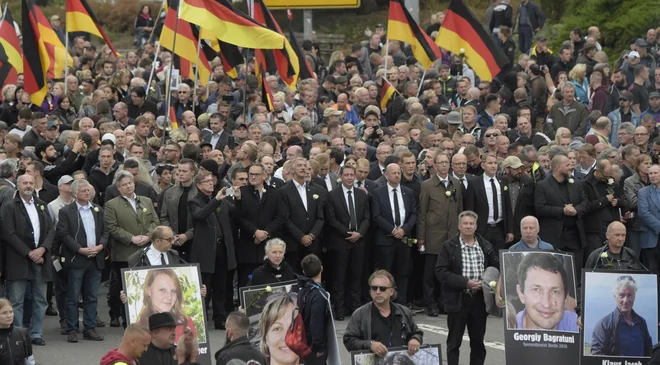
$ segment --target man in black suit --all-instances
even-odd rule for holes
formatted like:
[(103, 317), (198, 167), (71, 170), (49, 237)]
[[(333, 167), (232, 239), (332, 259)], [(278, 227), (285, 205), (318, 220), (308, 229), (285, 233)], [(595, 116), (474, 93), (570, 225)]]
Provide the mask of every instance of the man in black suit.
[(276, 164), (272, 156), (264, 155), (259, 158), (258, 162), (263, 165), (264, 169), (265, 176), (264, 185), (267, 185), (277, 189), (281, 188), (285, 183), (285, 181), (279, 178), (273, 176), (275, 169)]
[(172, 249), (173, 243), (176, 237), (170, 227), (166, 226), (157, 226), (151, 234), (150, 239), (151, 244), (145, 248), (135, 252), (128, 259), (128, 268), (173, 265), (186, 263), (179, 255), (177, 251)]
[[(31, 175), (24, 174), (18, 178), (17, 183), (18, 194), (13, 199), (5, 201), (1, 211), (4, 242), (6, 246), (6, 267), (3, 275), (7, 282), (9, 288), (8, 295), (14, 311), (14, 323), (19, 325), (25, 322), (22, 317), (31, 318), (30, 336), (33, 345), (44, 346), (42, 326), (47, 306), (46, 294), (47, 290), (47, 282), (51, 280), (52, 276), (50, 252), (54, 235), (54, 229), (44, 203), (37, 198), (33, 197), (35, 184), (34, 179)], [(24, 301), (26, 292), (30, 281), (33, 303), (32, 313), (24, 313)]]
[(283, 223), (276, 214), (279, 197), (279, 191), (273, 187), (264, 184), (266, 174), (264, 166), (260, 164), (253, 164), (248, 171), (249, 185), (241, 187), (236, 200), (236, 218), (240, 231), (239, 235), (240, 239), (237, 249), (238, 273), (238, 288), (247, 285), (251, 273), (264, 262), (265, 250), (265, 243), (271, 237), (278, 237)]
[(207, 142), (211, 144), (212, 148), (217, 150), (224, 151), (224, 147), (228, 145), (229, 135), (224, 129), (226, 124), (226, 118), (222, 114), (218, 113), (213, 113), (209, 120), (209, 127), (212, 133), (204, 136), (203, 138), (203, 142)]
[(585, 254), (587, 255), (597, 249), (601, 248), (607, 239), (605, 234), (610, 223), (614, 221), (620, 221), (621, 217), (619, 211), (627, 211), (622, 198), (622, 190), (613, 177), (612, 169), (612, 163), (606, 159), (597, 161), (595, 168), (587, 175), (582, 184), (588, 202), (587, 207), (587, 211), (584, 217), (584, 229), (587, 240), (587, 248)]
[(383, 269), (389, 272), (395, 272), (395, 280), (399, 285), (397, 302), (402, 303), (407, 303), (407, 280), (409, 268), (410, 248), (402, 239), (410, 237), (414, 234), (413, 230), (417, 221), (417, 203), (413, 191), (400, 185), (401, 177), (401, 167), (394, 163), (387, 166), (385, 170), (385, 176), (387, 180), (387, 184), (374, 190), (371, 208), (373, 222), (376, 228), (374, 238), (376, 246), (375, 265), (377, 269)]
[[(193, 220), (194, 237), (191, 249), (191, 263), (200, 263), (200, 268), (204, 285), (212, 290), (211, 298), (213, 310), (213, 320), (216, 329), (224, 330), (224, 325), (226, 318), (225, 301), (227, 274), (230, 270), (235, 270), (237, 266), (232, 234), (231, 219), (233, 215), (234, 206), (226, 200), (226, 188), (221, 189), (213, 196), (214, 186), (212, 173), (204, 171), (198, 173), (194, 179), (198, 192), (197, 196), (188, 200), (188, 207)], [(240, 190), (235, 190), (234, 195), (240, 194)]]
[(287, 245), (286, 259), (292, 267), (294, 272), (301, 273), (301, 259), (309, 254), (320, 255), (320, 239), (324, 223), (324, 199), (327, 194), (322, 187), (312, 184), (305, 184), (308, 162), (303, 158), (296, 158), (291, 161), (293, 169), (293, 179), (280, 189), (280, 197), (278, 205), (278, 214), (284, 222), (284, 228), (282, 236)]
[(492, 154), (485, 154), (482, 158), (482, 167), (484, 171), (483, 175), (474, 178), (469, 182), (471, 197), (466, 200), (466, 210), (474, 211), (478, 215), (477, 232), (492, 244), (496, 250), (505, 249), (507, 245), (513, 242), (514, 234), (512, 211), (508, 185), (506, 180), (496, 176), (498, 168), (498, 161), (496, 155)]
[(582, 218), (587, 210), (588, 201), (580, 182), (570, 177), (570, 160), (564, 155), (556, 155), (551, 162), (551, 168), (552, 174), (536, 184), (534, 201), (536, 216), (539, 220), (540, 230), (540, 236), (542, 240), (551, 244), (559, 250), (571, 252), (574, 254), (574, 261), (577, 271), (582, 266), (584, 259), (584, 250), (586, 246), (586, 238), (582, 225)]
[(376, 156), (377, 160), (372, 163), (371, 164), (369, 176), (368, 176), (370, 180), (374, 181), (381, 177), (385, 169), (385, 159), (392, 154), (392, 148), (387, 142), (383, 142), (378, 145)]
[(368, 160), (364, 158), (359, 158), (356, 164), (356, 168), (354, 186), (358, 188), (362, 189), (370, 194), (379, 186), (376, 183), (368, 178), (370, 170), (370, 164)]
[(339, 182), (338, 181), (339, 177), (337, 174), (330, 172), (330, 159), (328, 155), (324, 153), (315, 156), (316, 163), (317, 161), (319, 165), (319, 172), (317, 177), (314, 181), (314, 183), (322, 187), (328, 191), (331, 191), (339, 187)]
[(505, 171), (503, 178), (508, 182), (508, 189), (512, 210), (514, 226), (514, 242), (520, 241), (521, 237), (521, 231), (519, 222), (525, 217), (530, 215), (534, 215), (534, 188), (533, 180), (523, 172), (525, 166), (517, 156), (508, 156), (502, 163), (502, 167)]
[(57, 232), (62, 241), (63, 258), (68, 267), (66, 309), (59, 310), (66, 310), (67, 328), (67, 341), (74, 343), (79, 341), (76, 332), (78, 325), (78, 305), (81, 292), (83, 293), (83, 322), (84, 326), (83, 339), (88, 340), (100, 341), (104, 338), (95, 332), (96, 324), (97, 301), (105, 257), (105, 248), (108, 242), (109, 233), (105, 226), (105, 222), (102, 208), (92, 203), (92, 186), (87, 180), (76, 180), (71, 187), (75, 202), (61, 208), (58, 215)]
[[(335, 318), (342, 321), (346, 313), (351, 313), (360, 306), (361, 281), (365, 251), (365, 241), (370, 225), (370, 211), (367, 193), (354, 187), (355, 173), (355, 168), (350, 166), (344, 166), (340, 171), (342, 185), (328, 194), (326, 205), (327, 236), (325, 240), (326, 246), (330, 252), (333, 261), (331, 295), (334, 300), (334, 304), (336, 312)], [(350, 299), (347, 312), (345, 302), (345, 288), (348, 288)], [(348, 276), (348, 283), (345, 282)]]

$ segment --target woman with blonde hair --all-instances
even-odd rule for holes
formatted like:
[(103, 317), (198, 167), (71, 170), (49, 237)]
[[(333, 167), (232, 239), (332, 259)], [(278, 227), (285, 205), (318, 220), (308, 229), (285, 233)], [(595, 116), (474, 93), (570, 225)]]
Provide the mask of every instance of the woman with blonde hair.
[(182, 288), (180, 280), (176, 273), (172, 269), (166, 268), (161, 269), (153, 269), (149, 271), (144, 281), (142, 297), (143, 306), (138, 315), (136, 322), (148, 327), (148, 320), (151, 315), (156, 313), (169, 312), (174, 318), (177, 324), (175, 332), (176, 336), (175, 342), (182, 336), (186, 328), (190, 329), (195, 337), (197, 337), (195, 325), (191, 317), (186, 314), (184, 306), (184, 301)]
[(296, 307), (295, 296), (288, 293), (277, 293), (270, 296), (261, 313), (260, 320), (260, 349), (266, 358), (268, 365), (297, 365), (301, 364), (299, 356), (289, 349), (285, 341), (287, 329), (291, 326)]
[(588, 107), (590, 96), (589, 82), (586, 76), (587, 72), (586, 64), (576, 64), (570, 72), (568, 76), (570, 81), (575, 87), (575, 99), (581, 103), (586, 107)]
[(273, 95), (273, 104), (274, 110), (267, 115), (268, 123), (272, 124), (278, 121), (283, 121), (288, 124), (291, 120), (291, 117), (285, 109), (284, 105), (285, 101), (285, 94), (280, 91)]
[[(345, 60), (345, 56), (343, 51), (341, 50), (337, 50), (332, 53), (328, 63), (328, 66), (329, 64), (331, 68), (335, 61), (342, 60), (342, 61)], [(335, 70), (329, 69), (329, 74), (331, 75), (334, 71)]]
[(14, 326), (14, 312), (10, 301), (5, 298), (0, 298), (0, 364), (7, 365), (34, 365), (35, 361), (32, 350), (31, 340), (27, 330), (19, 326)]

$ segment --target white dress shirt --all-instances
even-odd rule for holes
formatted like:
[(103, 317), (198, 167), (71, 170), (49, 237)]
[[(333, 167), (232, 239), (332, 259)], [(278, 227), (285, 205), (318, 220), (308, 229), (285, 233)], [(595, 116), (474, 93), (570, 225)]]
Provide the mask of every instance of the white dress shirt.
[[(397, 213), (400, 215), (400, 221), (403, 226), (405, 219), (406, 213), (404, 201), (402, 195), (402, 189), (401, 185), (395, 188), (388, 183), (387, 185), (388, 189), (388, 196), (390, 203), (392, 211), (393, 222), (397, 222), (395, 218)], [(395, 208), (393, 197), (393, 190), (396, 189), (397, 198), (399, 207), (399, 211), (397, 212), (394, 210)]]
[(304, 206), (306, 211), (308, 210), (307, 203), (307, 195), (306, 188), (305, 184), (299, 184), (296, 180), (292, 180), (299, 194)]
[(448, 174), (446, 178), (442, 178), (439, 174), (436, 173), (437, 176), (440, 181), (444, 186), (446, 189), (449, 183), (449, 180), (450, 178)]
[[(159, 251), (151, 244), (148, 249), (146, 255), (149, 261), (152, 266), (160, 266), (162, 265), (161, 260), (161, 252)], [(166, 253), (162, 253), (166, 264), (169, 265), (169, 261), (167, 253), (165, 252)]]
[(92, 210), (92, 204), (88, 202), (87, 206), (81, 206), (77, 201), (76, 204), (79, 212), (84, 230), (86, 235), (87, 241), (87, 247), (92, 247), (96, 246), (96, 242), (95, 221)]
[(331, 175), (327, 174), (324, 179), (324, 181), (326, 185), (328, 191), (331, 191), (333, 187), (332, 184), (332, 180), (331, 182), (330, 176)]
[(123, 198), (127, 200), (137, 214), (136, 201), (136, 197), (137, 197), (135, 193), (134, 193), (132, 198), (130, 198), (122, 196)]
[(28, 214), (33, 230), (33, 236), (34, 240), (35, 248), (39, 246), (40, 232), (40, 222), (36, 204), (33, 197), (28, 203), (22, 197), (21, 199)]
[(349, 214), (350, 214), (349, 201), (349, 199), (348, 192), (351, 191), (351, 198), (353, 201), (353, 205), (355, 210), (356, 209), (355, 194), (355, 189), (351, 188), (346, 188), (346, 187), (342, 182), (342, 188), (344, 197), (347, 205), (346, 205), (349, 210)]
[[(468, 184), (467, 177), (464, 175), (462, 179), (463, 179), (462, 182), (463, 186), (467, 189), (468, 188)], [(461, 178), (460, 178), (453, 172), (452, 171), (452, 176), (455, 178), (460, 182), (461, 182)]]
[(494, 219), (493, 198), (493, 194), (490, 180), (492, 179), (485, 174), (483, 174), (484, 185), (487, 198), (488, 202), (488, 217), (487, 224), (495, 224), (501, 222), (503, 219), (503, 204), (501, 187), (497, 178), (493, 177), (495, 184), (497, 192), (498, 206), (498, 219), (496, 222)]
[(216, 134), (212, 134), (210, 141), (211, 145), (212, 145), (212, 149), (216, 149), (216, 146), (219, 140), (221, 135), (223, 132), (223, 130), (220, 131), (220, 132)]

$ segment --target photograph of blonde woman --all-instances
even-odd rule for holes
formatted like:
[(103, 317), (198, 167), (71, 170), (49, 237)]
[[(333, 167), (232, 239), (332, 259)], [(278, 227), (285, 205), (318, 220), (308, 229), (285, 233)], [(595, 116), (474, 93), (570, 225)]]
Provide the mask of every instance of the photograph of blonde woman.
[(291, 326), (294, 310), (296, 306), (295, 296), (283, 293), (272, 295), (261, 313), (260, 324), (260, 349), (266, 358), (268, 364), (273, 365), (297, 365), (301, 364), (300, 358), (286, 345), (285, 340), (287, 329)]

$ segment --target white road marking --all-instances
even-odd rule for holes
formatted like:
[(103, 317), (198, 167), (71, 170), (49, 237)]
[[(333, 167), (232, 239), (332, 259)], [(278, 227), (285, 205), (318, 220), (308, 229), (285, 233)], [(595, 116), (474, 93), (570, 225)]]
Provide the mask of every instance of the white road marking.
[[(425, 331), (433, 332), (434, 333), (445, 336), (448, 336), (448, 329), (442, 327), (426, 324), (418, 324), (418, 327)], [(504, 351), (505, 347), (503, 343), (499, 342), (484, 341), (485, 346), (494, 349)], [(463, 335), (463, 340), (469, 342), (469, 338), (467, 334)]]

